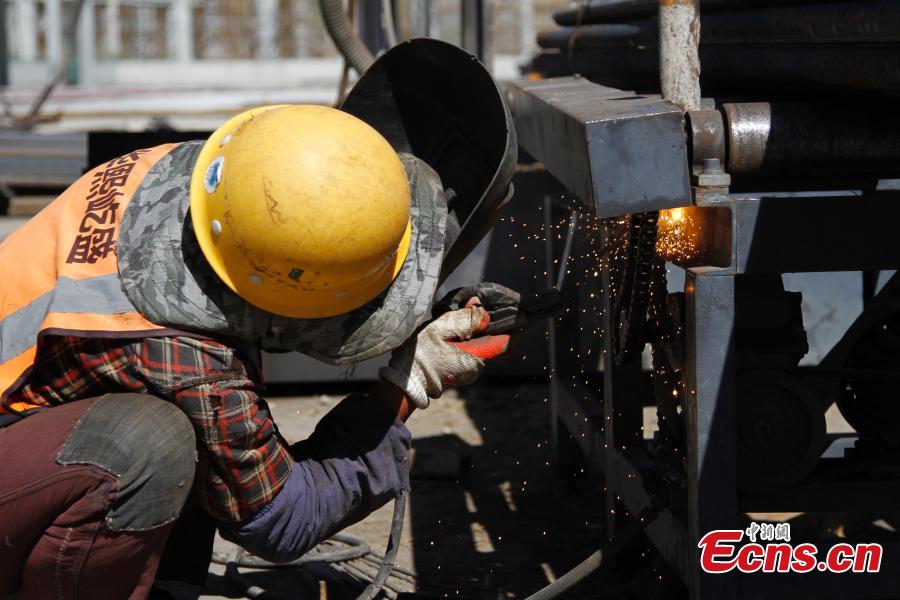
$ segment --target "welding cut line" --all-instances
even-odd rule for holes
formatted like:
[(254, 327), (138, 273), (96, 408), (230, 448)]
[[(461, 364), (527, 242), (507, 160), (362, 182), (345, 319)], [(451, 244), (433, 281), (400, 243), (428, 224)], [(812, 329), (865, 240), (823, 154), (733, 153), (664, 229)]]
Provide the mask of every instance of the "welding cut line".
[[(609, 292), (613, 309), (613, 330), (610, 335), (616, 335), (613, 353), (614, 364), (625, 364), (634, 354), (643, 349), (643, 337), (649, 305), (649, 294), (654, 271), (653, 264), (656, 259), (656, 247), (658, 212), (631, 214), (625, 229), (622, 233), (622, 239), (627, 241), (626, 251), (618, 277), (622, 286), (617, 289), (611, 287)], [(611, 278), (611, 283), (615, 282), (617, 278)]]

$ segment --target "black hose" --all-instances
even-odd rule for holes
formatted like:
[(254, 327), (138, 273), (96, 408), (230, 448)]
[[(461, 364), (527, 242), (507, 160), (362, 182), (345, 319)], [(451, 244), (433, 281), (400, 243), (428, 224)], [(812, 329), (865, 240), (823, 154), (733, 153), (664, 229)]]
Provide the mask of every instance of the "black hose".
[(319, 4), (323, 20), (330, 37), (342, 55), (360, 76), (364, 74), (374, 61), (373, 55), (353, 31), (347, 16), (344, 11), (342, 0), (320, 0)]
[(357, 600), (372, 600), (382, 588), (394, 567), (399, 549), (405, 515), (405, 510), (408, 493), (404, 491), (395, 499), (394, 504), (391, 529), (383, 562), (374, 580), (357, 598)]

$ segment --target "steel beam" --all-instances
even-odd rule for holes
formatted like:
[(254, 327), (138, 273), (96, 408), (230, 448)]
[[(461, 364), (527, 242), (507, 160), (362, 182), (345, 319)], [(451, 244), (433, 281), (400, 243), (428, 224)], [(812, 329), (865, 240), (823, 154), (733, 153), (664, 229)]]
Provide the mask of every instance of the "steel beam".
[(563, 78), (554, 80), (514, 82), (508, 89), (520, 145), (547, 168), (549, 172), (580, 198), (591, 211), (602, 217), (688, 205), (691, 201), (684, 116), (678, 107), (657, 97), (646, 97), (594, 84), (579, 78)]
[(893, 270), (900, 267), (900, 246), (896, 242), (897, 224), (900, 220), (900, 195), (896, 192), (881, 192), (869, 195), (841, 196), (812, 195), (789, 197), (755, 197), (733, 196), (686, 209), (699, 228), (698, 237), (704, 245), (698, 255), (687, 260), (671, 256), (673, 263), (686, 269), (701, 263), (733, 268), (734, 274), (755, 273), (822, 272), (871, 270)]
[(733, 225), (735, 245), (734, 267), (738, 273), (822, 272), (868, 270), (891, 270), (900, 267), (900, 245), (896, 244), (897, 224), (900, 220), (900, 195), (885, 193), (881, 195), (849, 197), (798, 197), (734, 198), (732, 202)]
[[(612, 448), (606, 447), (603, 423), (605, 417), (598, 410), (601, 401), (584, 387), (579, 385), (570, 386), (560, 385), (554, 389), (559, 412), (558, 416), (581, 448), (589, 465), (604, 475), (609, 496), (617, 497), (632, 516), (640, 515), (645, 509), (659, 509), (663, 484), (651, 458), (640, 447)], [(670, 508), (662, 508), (656, 517), (644, 531), (656, 547), (684, 581), (689, 581), (692, 566), (691, 553), (684, 550), (692, 545), (685, 524)]]
[(734, 344), (734, 277), (728, 270), (702, 268), (688, 271), (685, 287), (687, 365), (685, 371), (685, 419), (687, 431), (688, 519), (689, 542), (684, 549), (691, 559), (691, 577), (688, 584), (691, 600), (706, 600), (736, 597), (736, 579), (728, 574), (710, 576), (700, 569), (697, 544), (704, 534), (715, 529), (736, 529), (738, 524), (737, 471), (736, 445), (737, 433)]

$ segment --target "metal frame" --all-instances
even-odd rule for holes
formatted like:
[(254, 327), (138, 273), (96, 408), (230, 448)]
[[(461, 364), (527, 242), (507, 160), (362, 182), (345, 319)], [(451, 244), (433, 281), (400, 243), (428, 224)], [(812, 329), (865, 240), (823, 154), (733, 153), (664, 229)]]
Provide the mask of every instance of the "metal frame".
[(531, 155), (539, 158), (550, 173), (576, 195), (589, 210), (602, 217), (688, 205), (691, 197), (684, 115), (679, 107), (656, 96), (643, 96), (603, 86), (575, 77), (536, 81), (517, 81), (509, 86), (508, 93), (520, 144)]
[[(726, 267), (685, 266), (686, 350), (685, 382), (688, 443), (687, 504), (686, 519), (678, 508), (677, 487), (667, 482), (666, 475), (634, 437), (641, 427), (632, 420), (644, 402), (634, 391), (640, 389), (633, 373), (605, 362), (602, 395), (580, 383), (558, 378), (552, 389), (555, 414), (581, 446), (587, 461), (604, 476), (607, 488), (608, 537), (615, 535), (619, 505), (636, 515), (651, 507), (660, 511), (645, 533), (688, 586), (693, 599), (796, 597), (800, 594), (826, 598), (881, 598), (895, 592), (897, 579), (891, 572), (853, 576), (816, 573), (802, 576), (732, 575), (706, 575), (699, 569), (696, 542), (710, 529), (737, 529), (740, 512), (768, 512), (889, 509), (900, 490), (900, 481), (846, 481), (838, 477), (847, 458), (825, 458), (806, 481), (780, 493), (738, 493), (736, 451), (737, 429), (735, 375), (735, 279), (743, 274), (883, 269), (900, 267), (900, 247), (889, 234), (900, 215), (900, 197), (892, 192), (869, 196), (771, 198), (716, 195), (699, 203), (698, 209), (715, 214), (706, 220), (730, 231), (710, 236), (720, 245), (710, 255), (731, 257)], [(605, 328), (609, 331), (609, 296), (603, 295)], [(853, 253), (835, 250), (835, 239), (854, 249)], [(604, 356), (611, 356), (611, 336), (604, 336)], [(900, 550), (899, 541), (885, 544), (885, 554)], [(802, 227), (803, 221), (814, 221), (815, 226)], [(811, 540), (830, 545), (833, 539)], [(878, 223), (872, 223), (872, 214), (879, 214)]]
[[(686, 478), (650, 456), (640, 435), (642, 406), (640, 364), (614, 365), (609, 266), (602, 267), (600, 281), (603, 389), (596, 389), (581, 375), (590, 367), (583, 358), (580, 370), (560, 372), (565, 363), (556, 352), (580, 344), (581, 324), (569, 317), (551, 337), (553, 422), (561, 421), (580, 445), (589, 464), (606, 479), (607, 537), (615, 536), (622, 507), (636, 516), (650, 507), (659, 515), (645, 532), (687, 586), (692, 599), (798, 597), (886, 597), (895, 593), (898, 577), (891, 572), (853, 576), (818, 573), (806, 575), (708, 575), (699, 568), (698, 540), (712, 529), (738, 529), (740, 512), (776, 507), (781, 510), (804, 511), (828, 506), (864, 510), (879, 506), (874, 500), (888, 501), (900, 486), (900, 479), (881, 482), (844, 481), (835, 475), (850, 458), (829, 458), (800, 484), (777, 494), (741, 494), (738, 487), (738, 459), (736, 282), (739, 277), (763, 273), (892, 269), (900, 266), (900, 252), (893, 231), (900, 215), (898, 194), (779, 197), (729, 195), (730, 176), (723, 171), (724, 122), (699, 97), (699, 0), (659, 0), (660, 76), (663, 98), (631, 95), (580, 80), (565, 79), (517, 83), (511, 87), (511, 102), (522, 146), (601, 218), (686, 205), (703, 230), (704, 249), (679, 265), (687, 269), (684, 293), (684, 417), (686, 429)], [(693, 140), (693, 193), (685, 193), (676, 162), (687, 167), (687, 143), (661, 124), (674, 115), (690, 114)], [(638, 173), (633, 190), (617, 186), (622, 171)], [(670, 154), (668, 163), (654, 151), (651, 141)], [(554, 250), (552, 241), (548, 243), (548, 272)], [(886, 547), (886, 554), (900, 547), (900, 540)], [(626, 132), (621, 123), (639, 124)], [(604, 63), (622, 68), (613, 58)]]

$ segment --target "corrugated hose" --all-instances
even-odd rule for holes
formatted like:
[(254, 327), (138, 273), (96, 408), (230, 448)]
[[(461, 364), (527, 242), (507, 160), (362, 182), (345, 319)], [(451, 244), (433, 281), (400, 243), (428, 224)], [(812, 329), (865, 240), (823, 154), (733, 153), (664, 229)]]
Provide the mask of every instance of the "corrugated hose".
[(374, 61), (373, 55), (354, 32), (344, 9), (343, 0), (320, 0), (319, 4), (324, 23), (331, 38), (342, 55), (360, 76), (364, 74)]

